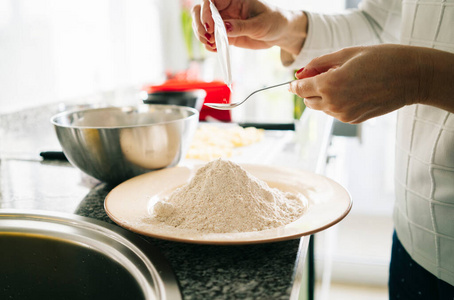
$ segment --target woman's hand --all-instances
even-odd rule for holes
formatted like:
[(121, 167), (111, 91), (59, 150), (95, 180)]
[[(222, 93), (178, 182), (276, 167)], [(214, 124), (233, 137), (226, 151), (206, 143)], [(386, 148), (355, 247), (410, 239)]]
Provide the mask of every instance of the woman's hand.
[[(265, 4), (257, 0), (213, 0), (214, 3), (224, 21), (229, 39), (229, 44), (239, 47), (251, 49), (265, 49), (276, 45), (280, 47), (284, 50), (295, 55), (299, 53), (306, 37), (307, 23), (307, 18), (303, 12), (291, 12), (282, 10)], [(210, 51), (216, 51), (214, 32), (214, 22), (211, 17), (211, 13), (208, 0), (203, 0), (201, 4), (194, 6), (192, 11), (193, 21), (193, 30), (200, 41), (205, 44), (206, 49)]]
[(290, 85), (290, 91), (305, 99), (305, 104), (310, 108), (323, 111), (341, 121), (354, 124), (359, 123), (371, 118), (385, 114), (410, 104), (421, 103), (435, 106), (453, 112), (454, 108), (453, 94), (454, 70), (454, 55), (449, 53), (432, 49), (409, 46), (391, 45), (346, 48), (337, 52), (316, 58), (296, 74), (298, 80)]

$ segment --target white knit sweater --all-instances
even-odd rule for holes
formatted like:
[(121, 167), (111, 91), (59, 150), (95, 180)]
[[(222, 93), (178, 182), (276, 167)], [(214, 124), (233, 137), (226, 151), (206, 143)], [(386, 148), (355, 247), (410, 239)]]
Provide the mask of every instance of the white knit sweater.
[[(411, 105), (401, 109), (398, 114), (396, 142), (396, 162), (395, 179), (396, 201), (394, 213), (394, 221), (398, 237), (413, 259), (434, 275), (454, 286), (454, 114), (434, 107), (423, 105)], [(309, 13), (309, 29), (304, 48), (291, 66), (295, 69), (301, 68), (314, 57), (334, 51), (347, 46), (383, 43), (397, 43), (434, 48), (454, 53), (454, 0), (429, 0), (364, 0), (360, 5), (358, 10), (352, 10), (336, 15), (326, 15)], [(454, 94), (450, 100), (454, 101)]]

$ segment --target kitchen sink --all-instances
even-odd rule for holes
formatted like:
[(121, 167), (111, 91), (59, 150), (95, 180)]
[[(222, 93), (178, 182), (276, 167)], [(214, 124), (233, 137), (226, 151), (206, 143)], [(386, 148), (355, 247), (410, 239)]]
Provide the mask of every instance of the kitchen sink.
[(88, 218), (67, 214), (49, 214), (49, 212), (0, 210), (0, 299), (181, 299), (177, 281), (168, 263), (159, 250), (144, 239), (137, 235), (114, 225)]

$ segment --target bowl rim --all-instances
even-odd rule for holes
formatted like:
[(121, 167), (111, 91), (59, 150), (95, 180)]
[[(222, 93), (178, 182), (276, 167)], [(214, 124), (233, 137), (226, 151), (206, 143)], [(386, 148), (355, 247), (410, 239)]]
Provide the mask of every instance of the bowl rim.
[[(51, 117), (50, 121), (54, 126), (62, 128), (85, 129), (113, 129), (134, 128), (147, 127), (153, 125), (160, 125), (172, 123), (179, 121), (186, 120), (193, 118), (199, 119), (199, 111), (196, 109), (191, 107), (175, 105), (159, 104), (147, 104), (143, 104), (122, 106), (110, 106), (91, 108), (75, 109), (62, 112), (56, 114)], [(164, 121), (146, 124), (128, 125), (118, 126), (95, 126), (73, 125), (63, 124), (57, 121), (57, 119), (68, 116), (72, 114), (91, 111), (112, 110), (128, 110), (140, 109), (140, 107), (151, 107), (149, 106), (160, 108), (172, 109), (176, 109), (182, 111), (187, 111), (193, 114), (176, 120)]]

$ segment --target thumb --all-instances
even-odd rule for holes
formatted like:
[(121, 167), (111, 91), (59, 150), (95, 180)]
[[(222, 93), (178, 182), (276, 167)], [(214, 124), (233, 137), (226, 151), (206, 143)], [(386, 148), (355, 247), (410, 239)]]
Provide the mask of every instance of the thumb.
[(256, 39), (260, 39), (261, 38), (260, 34), (264, 26), (262, 22), (259, 18), (253, 18), (245, 20), (237, 19), (233, 19), (225, 20), (224, 22), (228, 36), (229, 37), (234, 37), (247, 36)]
[(295, 74), (295, 78), (298, 79), (302, 79), (311, 77), (321, 74), (319, 73), (323, 73), (319, 70), (315, 69), (309, 65), (306, 66), (298, 70)]
[(303, 68), (297, 71), (295, 75), (296, 79), (301, 79), (315, 76), (326, 72), (331, 69), (336, 68), (340, 66), (344, 63), (345, 59), (343, 56), (339, 55), (339, 52), (333, 52), (335, 53), (328, 54), (315, 58), (311, 61)]
[(221, 11), (225, 9), (231, 4), (231, 0), (212, 0), (213, 3), (219, 11)]

